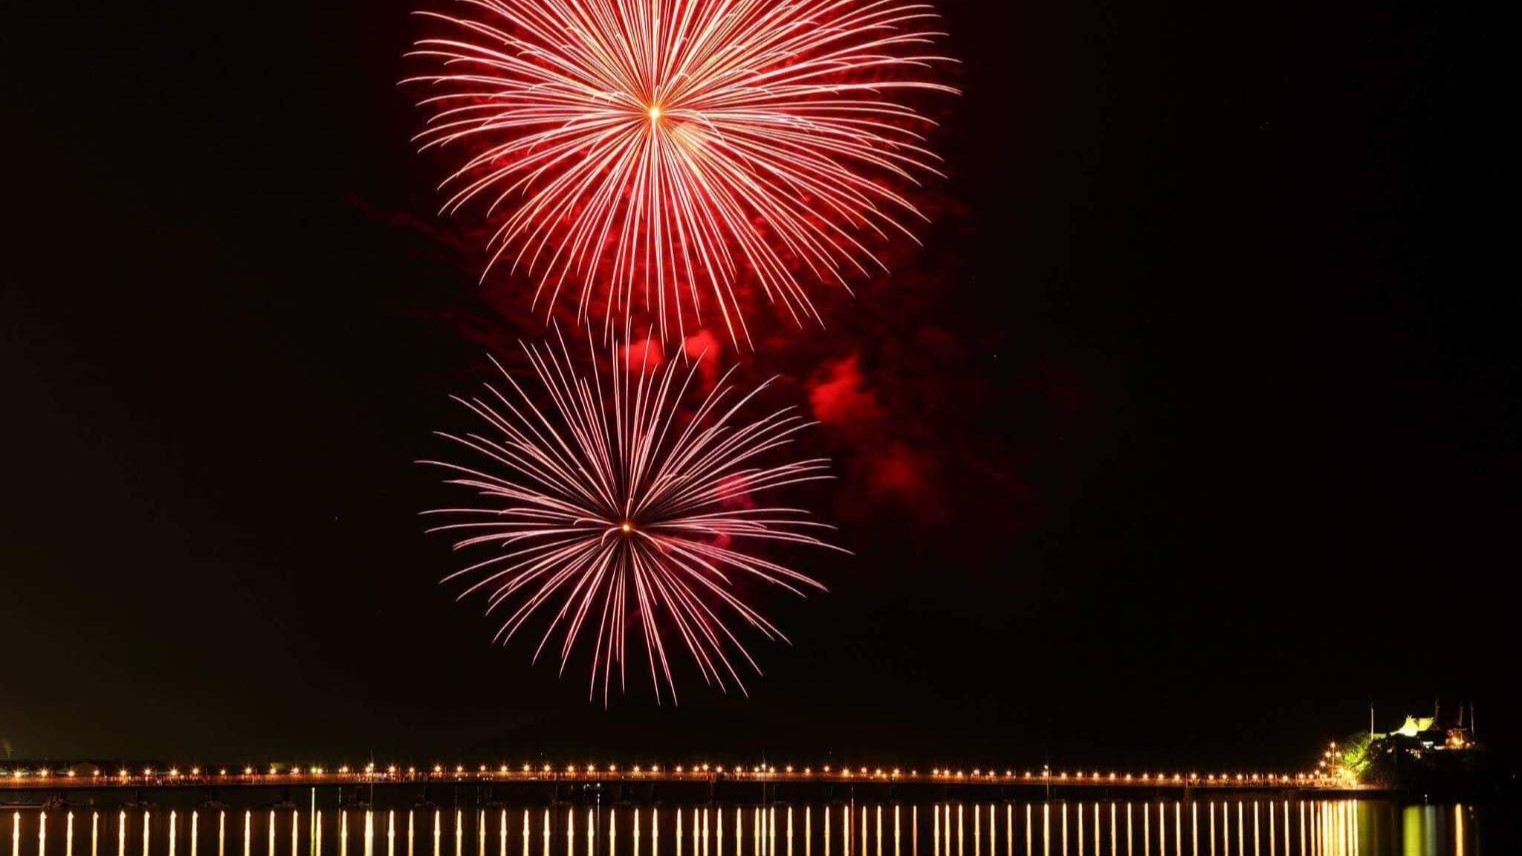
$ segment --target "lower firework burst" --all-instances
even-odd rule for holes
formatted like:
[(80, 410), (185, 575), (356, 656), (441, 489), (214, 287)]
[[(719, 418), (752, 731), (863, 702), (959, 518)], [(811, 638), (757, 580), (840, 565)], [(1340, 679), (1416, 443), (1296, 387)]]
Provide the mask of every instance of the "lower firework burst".
[(744, 690), (741, 669), (760, 670), (739, 636), (747, 627), (770, 641), (786, 637), (745, 600), (744, 586), (759, 581), (800, 595), (823, 586), (806, 575), (756, 555), (755, 548), (780, 543), (830, 547), (816, 535), (829, 528), (798, 509), (764, 505), (757, 497), (787, 486), (831, 478), (823, 458), (766, 464), (810, 424), (789, 407), (754, 420), (742, 416), (766, 384), (741, 395), (726, 374), (704, 395), (697, 377), (700, 361), (658, 363), (651, 350), (608, 345), (611, 370), (598, 369), (596, 347), (589, 347), (591, 371), (578, 371), (563, 337), (554, 345), (523, 345), (534, 379), (534, 394), (497, 363), (506, 386), (486, 385), (486, 395), (456, 399), (483, 421), (484, 432), (441, 435), (471, 452), (476, 464), (423, 461), (451, 472), (446, 482), (473, 490), (478, 500), (471, 506), (427, 511), (450, 520), (429, 530), (454, 534), (456, 550), (480, 549), (491, 554), (444, 579), (471, 581), (460, 597), (486, 593), (488, 614), (503, 614), (496, 641), (506, 644), (538, 615), (546, 625), (535, 649), (536, 661), (548, 647), (558, 646), (562, 674), (578, 645), (591, 645), (591, 697), (601, 685), (605, 706), (613, 683), (625, 689), (628, 637), (637, 631), (658, 703), (666, 692), (676, 701), (672, 653), (687, 652), (707, 684)]

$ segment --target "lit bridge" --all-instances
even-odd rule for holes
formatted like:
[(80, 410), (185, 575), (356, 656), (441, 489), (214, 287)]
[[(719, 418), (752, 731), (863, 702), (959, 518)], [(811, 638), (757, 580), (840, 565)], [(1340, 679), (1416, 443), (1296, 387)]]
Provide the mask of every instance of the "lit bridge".
[(725, 766), (703, 764), (688, 766), (551, 765), (399, 766), (328, 767), (278, 764), (259, 768), (146, 767), (105, 769), (78, 763), (69, 767), (17, 769), (0, 773), (0, 791), (58, 791), (173, 789), (367, 788), (421, 786), (536, 786), (562, 789), (614, 787), (621, 793), (649, 792), (658, 786), (706, 787), (710, 791), (760, 785), (764, 791), (863, 788), (890, 793), (900, 788), (910, 791), (1016, 791), (1067, 789), (1114, 791), (1298, 791), (1343, 792), (1368, 789), (1327, 774), (1151, 772), (1127, 773), (1092, 771), (949, 769), (927, 770), (854, 766), (832, 767)]

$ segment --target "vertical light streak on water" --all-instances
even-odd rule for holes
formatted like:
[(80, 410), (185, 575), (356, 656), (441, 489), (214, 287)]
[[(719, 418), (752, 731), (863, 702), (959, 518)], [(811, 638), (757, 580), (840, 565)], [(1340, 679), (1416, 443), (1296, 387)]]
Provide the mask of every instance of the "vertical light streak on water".
[(697, 852), (698, 848), (696, 842), (700, 840), (702, 843), (702, 856), (708, 856), (709, 850), (709, 810), (705, 808), (702, 813), (701, 824), (701, 837), (697, 834), (698, 826), (698, 815), (694, 812), (694, 854), (697, 856)]
[[(74, 814), (70, 810), (66, 815), (66, 839), (65, 856), (73, 856), (73, 824)], [(45, 856), (45, 854), (39, 854), (39, 856)]]
[(1230, 803), (1223, 801), (1221, 808), (1222, 846), (1222, 851), (1225, 856), (1230, 856), (1231, 852), (1230, 844), (1231, 840)]
[(933, 825), (933, 856), (941, 856), (941, 830), (940, 805), (934, 806)]
[(91, 833), (91, 856), (98, 856), (99, 830), (99, 821), (100, 817), (99, 812), (92, 812)]
[[(1076, 808), (1077, 829), (1076, 844), (1077, 856), (1084, 856), (1085, 829), (1084, 824), (1084, 813), (1081, 801)], [(1064, 809), (1064, 818), (1066, 814), (1066, 806)]]
[(276, 856), (276, 812), (272, 809), (269, 813), (267, 825), (267, 856)]
[(463, 852), (463, 836), (464, 832), (463, 819), (463, 809), (456, 808), (454, 819), (454, 856), (462, 856)]
[[(550, 856), (551, 852), (550, 835), (551, 817), (549, 809), (545, 809), (542, 818), (542, 856)], [(525, 850), (525, 856), (527, 856), (527, 850)]]
[(893, 856), (901, 856), (901, 850), (900, 839), (901, 835), (900, 816), (900, 806), (895, 805), (893, 811)]
[[(314, 811), (313, 824), (313, 838), (311, 849), (313, 856), (321, 856), (323, 844), (323, 815), (321, 811)], [(219, 856), (222, 856), (219, 845)]]
[(1026, 856), (1033, 856), (1033, 807), (1027, 803), (1025, 814), (1025, 848)]
[[(660, 839), (659, 830), (659, 808), (653, 808), (651, 818), (651, 856), (659, 856), (659, 843)], [(680, 817), (678, 817), (678, 829), (680, 829)]]
[[(415, 856), (415, 812), (409, 808), (407, 815), (406, 838), (406, 848), (407, 856)], [(318, 830), (319, 834), (318, 843), (320, 849), (321, 833), (321, 819), (319, 816), (318, 823)]]
[[(724, 814), (722, 809), (715, 809), (715, 816), (716, 821), (715, 828), (716, 833), (715, 846), (719, 856), (723, 856), (724, 828)], [(705, 855), (707, 851), (707, 812), (705, 811), (704, 821), (705, 833)], [(828, 821), (827, 819), (826, 836), (826, 856), (829, 852), (828, 843)], [(829, 813), (825, 810), (827, 818)]]
[[(1309, 818), (1306, 817), (1305, 804), (1302, 804), (1302, 851), (1308, 854), (1314, 851), (1320, 851), (1317, 839), (1316, 804), (1312, 802), (1309, 808)], [(1309, 850), (1306, 845), (1306, 839), (1309, 839)]]
[(1111, 801), (1110, 808), (1110, 828), (1111, 856), (1117, 856), (1118, 852), (1119, 842), (1117, 831), (1117, 807), (1115, 803)]
[(1143, 826), (1142, 835), (1144, 856), (1150, 856), (1151, 848), (1150, 828), (1151, 808), (1149, 803), (1143, 803)]
[(589, 807), (586, 814), (586, 824), (587, 828), (586, 837), (587, 856), (593, 856), (594, 852), (595, 830), (593, 809)]
[(1013, 810), (1012, 804), (1006, 804), (1006, 827), (1005, 831), (1006, 849), (1006, 856), (1014, 856)]
[(1352, 804), (1345, 802), (1349, 816), (1351, 820), (1350, 827), (1350, 849), (1355, 856), (1358, 854), (1360, 837), (1359, 834), (1359, 818), (1357, 812)]
[(1454, 806), (1455, 822), (1455, 847), (1454, 852), (1455, 856), (1465, 856), (1465, 839), (1464, 816), (1464, 808), (1462, 804)]
[(831, 822), (829, 809), (826, 806), (822, 811), (824, 824), (823, 829), (823, 834), (824, 856), (830, 856), (831, 842)]
[(916, 805), (911, 807), (911, 856), (919, 856), (918, 845), (919, 845), (918, 824), (918, 806)]
[(974, 846), (974, 856), (981, 856), (981, 805), (975, 805), (973, 827), (974, 834), (973, 838)]
[(1050, 803), (1043, 803), (1042, 826), (1043, 856), (1049, 856), (1050, 852)]
[(478, 809), (477, 814), (477, 856), (485, 856), (486, 836), (486, 813), (484, 809)]
[(1132, 804), (1127, 801), (1126, 808), (1126, 828), (1125, 835), (1127, 856), (1132, 856), (1134, 845)]
[[(609, 856), (616, 856), (616, 846), (617, 842), (616, 835), (616, 809), (610, 807), (609, 820), (609, 829), (608, 836)], [(592, 826), (591, 809), (588, 809), (588, 815), (589, 825), (588, 856), (591, 856), (592, 844)]]
[[(499, 856), (507, 856), (508, 824), (508, 811), (504, 808), (500, 810), (499, 825)], [(394, 854), (388, 852), (388, 856), (394, 856)]]
[(841, 829), (842, 843), (842, 850), (845, 856), (852, 856), (853, 850), (853, 821), (854, 801), (842, 807)]
[(1183, 856), (1182, 841), (1182, 834), (1181, 803), (1176, 801), (1175, 804), (1174, 830), (1175, 856)]
[(1245, 807), (1243, 802), (1239, 800), (1236, 805), (1237, 809), (1237, 841), (1238, 845), (1237, 852), (1240, 856), (1245, 856)]
[[(793, 810), (792, 806), (788, 806), (785, 811), (785, 826), (786, 856), (794, 856), (794, 841)], [(680, 828), (680, 822), (677, 827)]]
[(340, 847), (339, 852), (340, 856), (347, 856), (348, 852), (348, 811), (340, 809), (338, 813), (340, 824)]
[(1254, 856), (1260, 856), (1260, 840), (1259, 803), (1255, 799), (1252, 804), (1252, 814), (1253, 850)]
[(142, 835), (142, 856), (149, 856), (150, 836), (149, 814), (146, 810), (143, 814)]
[(1092, 822), (1093, 834), (1093, 848), (1094, 856), (1100, 856), (1101, 850), (1101, 831), (1100, 806), (1097, 800), (1093, 807), (1093, 818)]
[(1192, 856), (1199, 856), (1198, 827), (1198, 820), (1197, 803), (1191, 800), (1191, 852)]
[(38, 856), (46, 856), (46, 835), (47, 815), (46, 811), (41, 811), (40, 816), (38, 830)]
[[(743, 843), (744, 839), (743, 832), (744, 827), (743, 822), (742, 811), (740, 807), (736, 807), (734, 815), (735, 843), (735, 856), (743, 856)], [(722, 848), (719, 855), (722, 856)], [(588, 856), (593, 856), (589, 852)]]
[[(298, 856), (299, 852), (299, 810), (293, 810), (291, 817), (290, 837), (291, 843), (290, 856)], [(195, 856), (194, 851), (194, 845), (192, 845), (192, 852), (191, 856)]]
[[(125, 856), (125, 845), (127, 818), (125, 811), (119, 812), (118, 829), (118, 856)], [(12, 855), (19, 856), (19, 853)]]
[(396, 818), (394, 810), (389, 810), (387, 814), (387, 856), (395, 856)]
[(804, 831), (804, 850), (805, 856), (810, 856), (812, 844), (811, 823), (811, 806), (805, 806)]
[[(683, 810), (679, 807), (676, 812), (675, 833), (675, 856), (682, 856), (683, 844)], [(697, 815), (694, 811), (694, 821)], [(791, 847), (791, 840), (788, 845)]]
[[(752, 849), (755, 856), (761, 856), (763, 843), (761, 809), (759, 808), (752, 808)], [(737, 853), (743, 853), (743, 848), (737, 845)]]
[(876, 856), (883, 856), (882, 809), (880, 805), (875, 808), (875, 818)]
[(13, 812), (12, 833), (12, 856), (20, 856), (19, 843), (19, 837), (21, 821), (19, 811)]
[(567, 856), (575, 856), (574, 844), (575, 838), (575, 821), (573, 809), (567, 809), (565, 825), (567, 832), (567, 847), (566, 852)]
[(1067, 856), (1068, 850), (1068, 805), (1065, 801), (1061, 804), (1060, 829), (1060, 852), (1063, 856)]
[(432, 856), (440, 856), (441, 850), (441, 839), (442, 831), (441, 810), (435, 809), (433, 820), (432, 841)]
[(176, 856), (177, 830), (177, 812), (171, 811), (169, 817), (169, 823), (168, 852), (169, 856)]
[(530, 813), (528, 809), (524, 809), (523, 815), (522, 832), (522, 847), (521, 856), (529, 856), (530, 852)]
[(374, 823), (373, 810), (367, 809), (365, 813), (364, 830), (364, 856), (374, 856)]
[[(1158, 852), (1159, 856), (1167, 856), (1166, 851), (1167, 835), (1165, 809), (1164, 804), (1160, 801), (1157, 805), (1157, 814), (1158, 836), (1156, 840), (1158, 847)], [(1144, 812), (1150, 812), (1152, 806), (1148, 805), (1144, 808)]]
[(997, 828), (997, 818), (996, 805), (990, 804), (988, 807), (989, 852), (990, 856), (996, 856)]

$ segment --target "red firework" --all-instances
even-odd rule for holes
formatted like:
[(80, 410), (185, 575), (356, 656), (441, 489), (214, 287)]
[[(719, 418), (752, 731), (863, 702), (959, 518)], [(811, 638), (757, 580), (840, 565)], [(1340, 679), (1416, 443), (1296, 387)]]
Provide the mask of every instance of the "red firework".
[(579, 289), (579, 317), (603, 301), (610, 329), (621, 327), (638, 308), (657, 318), (663, 338), (701, 324), (705, 301), (714, 307), (733, 341), (749, 340), (738, 294), (751, 281), (798, 322), (816, 316), (805, 281), (847, 284), (883, 265), (872, 248), (896, 235), (914, 239), (906, 223), (924, 217), (897, 188), (935, 170), (938, 158), (924, 146), (923, 132), (931, 122), (897, 97), (915, 91), (955, 92), (927, 78), (943, 58), (930, 53), (938, 17), (930, 5), (892, 0), (461, 0), (469, 9), (461, 15), (421, 13), (446, 25), (450, 35), (420, 40), (414, 54), (438, 65), (437, 72), (413, 78), (439, 90), (420, 102), (432, 112), (418, 140), (422, 147), (457, 147), (468, 154), (444, 183), (449, 214), (478, 200), (494, 224), (491, 265), (504, 258), (540, 278), (533, 300), (554, 303), (565, 289)]
[(826, 460), (814, 459), (765, 464), (809, 424), (790, 408), (751, 421), (741, 416), (759, 389), (740, 396), (724, 376), (707, 395), (694, 395), (700, 360), (656, 364), (650, 348), (627, 360), (617, 340), (609, 344), (610, 370), (578, 372), (562, 339), (558, 348), (523, 346), (537, 381), (538, 395), (531, 395), (505, 370), (506, 387), (462, 403), (485, 423), (486, 432), (444, 436), (470, 451), (477, 464), (426, 462), (451, 471), (449, 483), (474, 490), (476, 505), (432, 511), (455, 519), (432, 530), (458, 534), (457, 549), (489, 550), (488, 556), (445, 579), (474, 579), (461, 597), (486, 591), (489, 612), (506, 611), (497, 639), (505, 644), (536, 616), (548, 616), (534, 658), (558, 635), (562, 673), (580, 640), (591, 644), (591, 693), (602, 683), (605, 705), (612, 682), (625, 683), (626, 637), (637, 626), (658, 701), (666, 688), (676, 697), (670, 650), (686, 650), (707, 683), (744, 688), (736, 658), (757, 669), (738, 633), (747, 626), (769, 640), (786, 637), (743, 598), (742, 580), (764, 583), (798, 594), (824, 587), (804, 574), (754, 554), (756, 546), (783, 543), (828, 547), (814, 534), (826, 528), (798, 509), (764, 505), (761, 496), (787, 486), (829, 478)]

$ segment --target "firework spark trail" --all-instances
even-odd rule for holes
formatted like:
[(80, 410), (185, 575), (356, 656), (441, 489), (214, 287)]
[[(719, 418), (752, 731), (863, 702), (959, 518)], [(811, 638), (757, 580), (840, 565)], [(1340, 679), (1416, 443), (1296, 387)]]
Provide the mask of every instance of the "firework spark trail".
[(476, 466), (425, 460), (452, 473), (447, 483), (476, 490), (480, 505), (425, 512), (453, 519), (430, 530), (453, 533), (456, 549), (489, 548), (494, 553), (444, 579), (476, 578), (459, 597), (488, 592), (487, 613), (507, 612), (495, 641), (505, 644), (536, 615), (550, 616), (534, 655), (536, 661), (558, 632), (562, 673), (583, 637), (592, 644), (591, 696), (601, 681), (605, 705), (614, 679), (625, 688), (626, 642), (631, 620), (638, 624), (658, 702), (666, 689), (677, 700), (670, 648), (686, 649), (706, 682), (724, 689), (730, 681), (745, 692), (737, 660), (760, 672), (737, 632), (744, 625), (770, 640), (786, 640), (778, 628), (745, 601), (736, 583), (750, 578), (799, 594), (825, 587), (801, 573), (746, 551), (767, 542), (832, 547), (812, 534), (831, 527), (809, 520), (802, 509), (756, 505), (759, 493), (830, 478), (823, 458), (768, 465), (763, 462), (811, 424), (788, 407), (752, 421), (741, 416), (767, 383), (741, 396), (726, 374), (703, 396), (694, 380), (701, 360), (653, 364), (648, 346), (641, 358), (622, 360), (618, 341), (608, 344), (612, 370), (597, 369), (597, 346), (589, 346), (592, 370), (578, 373), (563, 336), (557, 346), (523, 344), (540, 402), (498, 363), (507, 387), (486, 386), (487, 395), (459, 401), (492, 429), (486, 433), (440, 434), (484, 459)]
[(947, 59), (928, 53), (938, 16), (929, 5), (901, 0), (463, 0), (469, 14), (418, 13), (443, 23), (452, 36), (420, 39), (412, 54), (438, 66), (437, 72), (408, 79), (440, 90), (420, 101), (432, 113), (417, 141), (423, 149), (459, 144), (470, 153), (446, 182), (449, 214), (480, 198), (490, 220), (514, 198), (522, 203), (503, 217), (490, 241), (493, 266), (505, 256), (541, 277), (534, 299), (555, 303), (564, 287), (580, 285), (578, 315), (588, 318), (594, 297), (606, 298), (606, 330), (611, 333), (636, 310), (636, 296), (658, 321), (663, 339), (702, 322), (703, 293), (708, 294), (733, 342), (749, 341), (738, 292), (745, 273), (799, 322), (818, 317), (799, 274), (849, 288), (848, 278), (884, 266), (868, 244), (913, 235), (905, 222), (925, 218), (895, 187), (938, 172), (921, 132), (932, 123), (910, 106), (889, 97), (914, 91), (955, 92), (924, 77)]

